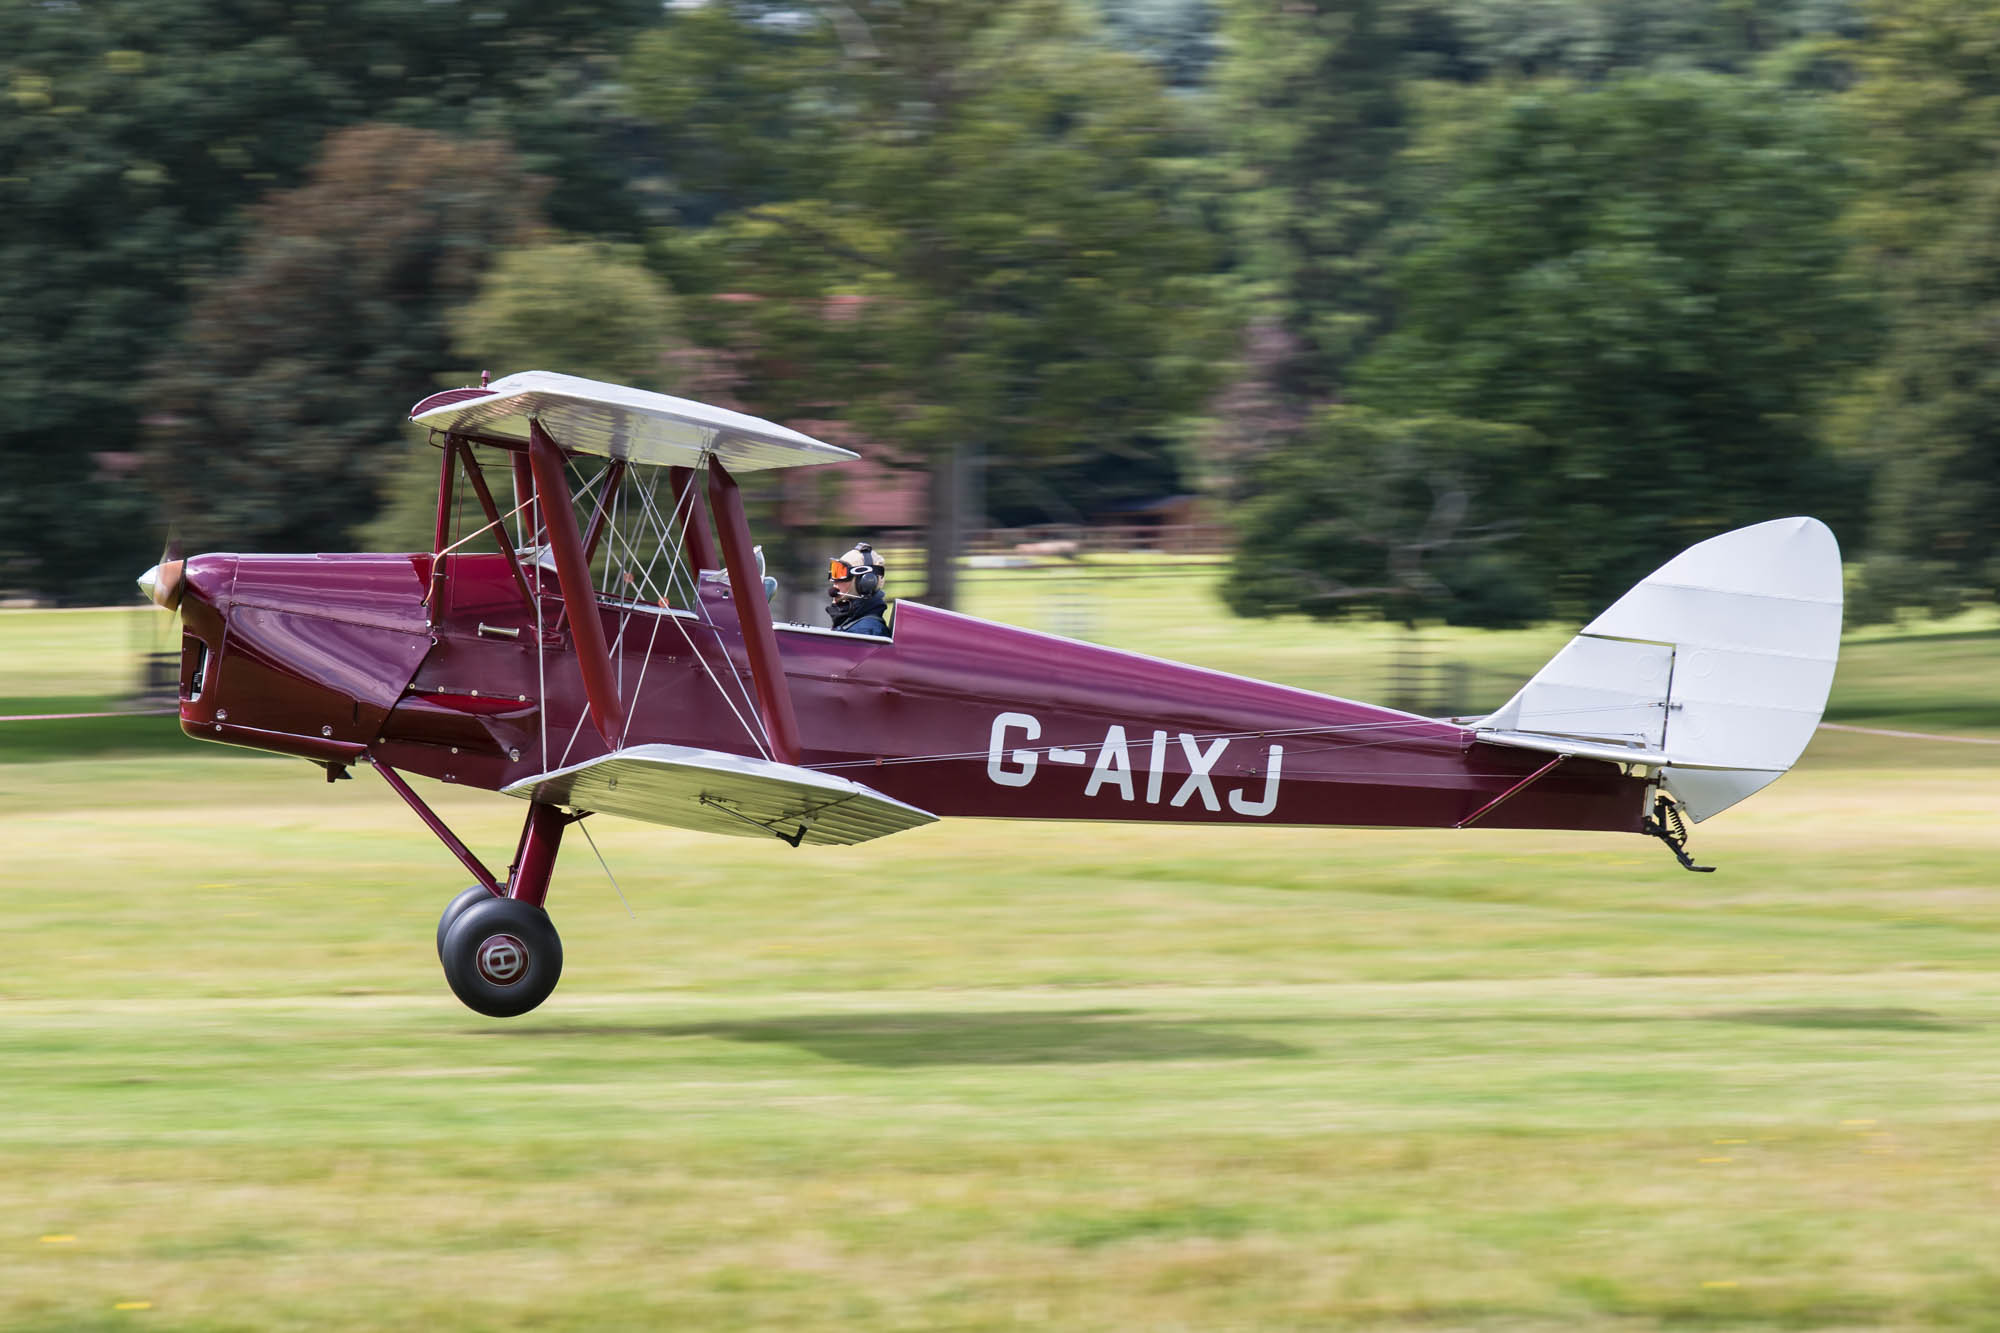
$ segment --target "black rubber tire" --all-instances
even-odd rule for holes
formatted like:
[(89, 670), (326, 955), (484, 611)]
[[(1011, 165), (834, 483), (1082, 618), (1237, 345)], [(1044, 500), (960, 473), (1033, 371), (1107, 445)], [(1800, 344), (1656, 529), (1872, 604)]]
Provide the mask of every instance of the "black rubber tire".
[(484, 902), (475, 902), (462, 911), (447, 931), (440, 956), (446, 978), (457, 997), (472, 1010), (491, 1017), (514, 1017), (534, 1009), (553, 992), (562, 971), (562, 947), (556, 930), (543, 909), (513, 899), (489, 898)]
[(445, 938), (449, 928), (464, 911), (477, 902), (495, 898), (494, 894), (482, 885), (475, 884), (457, 895), (446, 907), (440, 917), (436, 934), (438, 957), (442, 962)]

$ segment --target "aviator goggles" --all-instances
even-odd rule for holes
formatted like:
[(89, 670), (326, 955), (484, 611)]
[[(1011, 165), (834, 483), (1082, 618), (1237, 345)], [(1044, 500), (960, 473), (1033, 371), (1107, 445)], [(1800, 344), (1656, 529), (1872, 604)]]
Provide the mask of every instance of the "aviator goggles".
[(829, 580), (834, 581), (840, 581), (853, 577), (856, 573), (871, 567), (863, 565), (851, 565), (841, 559), (836, 558), (829, 560)]

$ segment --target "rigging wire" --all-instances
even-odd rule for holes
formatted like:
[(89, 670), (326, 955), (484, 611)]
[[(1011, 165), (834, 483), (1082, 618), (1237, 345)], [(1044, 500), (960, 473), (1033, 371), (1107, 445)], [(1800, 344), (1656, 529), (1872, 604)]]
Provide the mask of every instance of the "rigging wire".
[(636, 920), (636, 916), (603, 855), (596, 844), (585, 821), (579, 820), (578, 824), (584, 834), (620, 901), (631, 919)]
[[(661, 619), (672, 618), (678, 623), (678, 617), (655, 617), (646, 652), (642, 658), (638, 677), (633, 690), (632, 701), (635, 710), (641, 694), (646, 673), (649, 668), (656, 645)], [(665, 522), (657, 524), (662, 550), (672, 541), (671, 522)], [(649, 494), (641, 491), (641, 496), (648, 517), (658, 519), (658, 513)], [(671, 558), (666, 578), (671, 585), (673, 571), (680, 564), (680, 554), (677, 547)], [(657, 474), (652, 492), (657, 493)], [(668, 600), (664, 595), (662, 601)]]
[[(608, 501), (613, 510), (607, 517), (607, 588), (617, 579), (618, 591), (604, 593), (620, 602), (620, 626), (611, 646), (619, 661), (618, 691), (623, 696), (624, 645), (632, 616), (644, 601), (670, 600), (676, 575), (683, 573), (682, 544), (675, 539), (676, 527), (684, 531), (697, 497), (697, 488), (689, 486), (670, 516), (663, 513), (656, 500), (661, 476), (657, 471), (649, 487), (633, 486), (640, 507), (636, 518), (627, 510), (624, 486), (613, 489)], [(656, 616), (631, 697), (636, 706), (657, 642), (661, 619), (671, 619), (682, 634), (694, 658), (763, 758), (772, 759), (768, 736), (762, 731), (762, 719), (728, 652), (720, 652), (748, 711), (747, 717), (715, 672), (680, 616), (672, 614)], [(698, 579), (692, 570), (684, 572), (693, 608), (711, 630), (715, 628), (700, 603)], [(579, 714), (554, 769), (567, 764), (586, 719)], [(608, 474), (608, 465), (581, 487), (579, 497), (589, 494)], [(634, 527), (653, 547), (649, 557), (627, 529)], [(667, 571), (656, 580), (655, 570), (664, 554), (668, 562)], [(544, 762), (547, 767), (547, 745), (544, 739)]]
[[(678, 617), (673, 618), (696, 661), (736, 720), (743, 728), (764, 759), (773, 760), (773, 754), (768, 735), (764, 734), (761, 714), (754, 706), (727, 652), (720, 648), (720, 634), (699, 600), (697, 579), (697, 594), (692, 606), (706, 628), (716, 635), (715, 643), (722, 658), (730, 667), (732, 676), (749, 710), (748, 717), (739, 709), (707, 660), (708, 655), (696, 644), (687, 625)], [(681, 502), (688, 507), (688, 515), (683, 517), (683, 524), (692, 520), (692, 506), (697, 503), (697, 488), (689, 485)], [(673, 560), (678, 564), (681, 558), (678, 546)]]
[[(762, 733), (762, 740), (757, 742), (766, 758), (774, 758), (775, 743), (770, 736), (760, 709), (755, 704), (751, 688), (745, 684), (733, 656), (723, 649), (721, 654), (742, 697), (749, 715), (756, 720), (757, 730)], [(696, 607), (698, 614), (714, 628), (705, 608), (697, 598)], [(708, 454), (704, 450), (702, 472), (707, 472)], [(742, 611), (738, 610), (739, 628), (742, 620)], [(691, 485), (688, 489), (691, 496), (695, 488)], [(757, 740), (757, 735), (753, 733), (753, 740)], [(737, 714), (740, 721), (743, 714)], [(747, 629), (743, 636), (747, 638)]]
[[(656, 502), (662, 474), (656, 472), (650, 487), (636, 490), (642, 517), (655, 540), (654, 553), (645, 565), (636, 588), (639, 593), (670, 603), (677, 579), (685, 579), (689, 607), (709, 629), (717, 630), (699, 595), (700, 576), (684, 558), (685, 534), (699, 500), (699, 489), (691, 484), (678, 498), (669, 515)], [(709, 655), (696, 644), (687, 626), (677, 616), (673, 618), (690, 651), (763, 758), (772, 759), (773, 751), (761, 713), (732, 656), (716, 640), (716, 650), (728, 666), (743, 708), (739, 708), (707, 660)], [(669, 564), (660, 582), (653, 581), (653, 569), (664, 553)], [(636, 563), (639, 549), (636, 543), (621, 537), (630, 559)], [(652, 647), (649, 643), (646, 663), (650, 662)], [(659, 622), (653, 627), (656, 641)]]
[[(1333, 737), (1357, 733), (1420, 727), (1447, 726), (1463, 731), (1457, 724), (1439, 722), (1429, 719), (1397, 719), (1392, 721), (1236, 731), (1184, 733), (1192, 743), (1221, 740)], [(987, 760), (991, 749), (837, 761), (803, 766), (824, 772), (844, 768), (874, 768), (916, 763)], [(1072, 745), (1006, 746), (1010, 753), (1016, 749), (1043, 759), (1056, 749), (1090, 754), (1107, 748), (1103, 742)], [(1345, 752), (1396, 744), (1408, 738), (1392, 735), (1381, 740), (1322, 747)], [(1625, 705), (1613, 705), (1598, 708), (1567, 710), (1572, 713), (1624, 711)], [(1136, 746), (1151, 743), (1143, 737), (1127, 743)], [(1635, 736), (1639, 733), (1616, 733)]]

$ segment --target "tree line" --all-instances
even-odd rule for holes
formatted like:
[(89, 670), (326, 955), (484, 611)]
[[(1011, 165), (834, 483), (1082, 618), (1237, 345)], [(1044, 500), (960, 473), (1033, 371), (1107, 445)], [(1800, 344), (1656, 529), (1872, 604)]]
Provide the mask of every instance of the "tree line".
[(854, 441), (929, 478), (929, 596), (949, 603), (960, 536), (972, 522), (1071, 519), (1170, 488), (1208, 492), (1238, 519), (1234, 609), (1499, 624), (1589, 612), (1681, 546), (1729, 526), (1802, 511), (1828, 518), (1855, 564), (1855, 611), (1950, 610), (2000, 589), (2000, 209), (2000, 0), (808, 0), (498, 6), (404, 0), (106, 0), (1, 10), (0, 211), (0, 589), (79, 601), (120, 596), (171, 520), (193, 548), (334, 549), (395, 536), (432, 472), (399, 423), (402, 408), (438, 385), (539, 364), (719, 401)]

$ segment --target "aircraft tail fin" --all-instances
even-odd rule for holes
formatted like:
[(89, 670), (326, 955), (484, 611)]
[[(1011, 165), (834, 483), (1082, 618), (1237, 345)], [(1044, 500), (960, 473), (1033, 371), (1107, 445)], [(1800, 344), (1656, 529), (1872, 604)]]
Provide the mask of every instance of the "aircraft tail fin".
[(1834, 674), (1842, 619), (1842, 581), (1839, 548), (1830, 530), (1815, 518), (1795, 517), (1751, 525), (1696, 544), (1643, 580), (1588, 625), (1502, 708), (1472, 724), (1479, 739), (1494, 744), (1641, 764), (1658, 770), (1662, 784), (1694, 821), (1704, 820), (1770, 784), (1797, 761), (1822, 716)]

